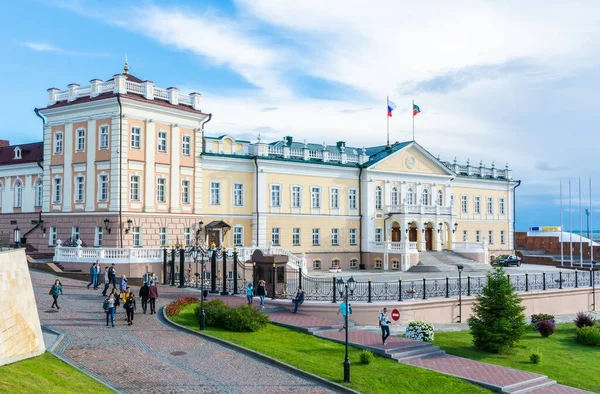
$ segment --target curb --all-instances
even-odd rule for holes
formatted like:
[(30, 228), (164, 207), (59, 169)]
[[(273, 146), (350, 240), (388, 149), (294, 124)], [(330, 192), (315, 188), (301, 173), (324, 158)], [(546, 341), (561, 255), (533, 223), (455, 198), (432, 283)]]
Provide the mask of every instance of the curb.
[(300, 369), (288, 364), (271, 358), (263, 354), (236, 344), (224, 340), (202, 332), (193, 330), (172, 321), (166, 316), (166, 308), (163, 306), (159, 315), (162, 322), (186, 333), (204, 338), (210, 341), (260, 360), (294, 374), (319, 383), (323, 386), (334, 390), (341, 393), (361, 394), (359, 392), (316, 375)]

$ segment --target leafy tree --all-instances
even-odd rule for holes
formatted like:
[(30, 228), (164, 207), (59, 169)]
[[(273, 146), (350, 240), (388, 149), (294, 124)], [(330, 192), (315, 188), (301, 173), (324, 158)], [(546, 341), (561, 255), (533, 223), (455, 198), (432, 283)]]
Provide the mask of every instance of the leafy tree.
[(496, 267), (494, 271), (488, 274), (488, 283), (482, 290), (482, 294), (478, 296), (473, 307), (473, 314), (468, 320), (475, 347), (481, 350), (496, 353), (502, 353), (510, 351), (525, 334), (526, 325), (524, 312), (525, 307), (521, 305), (522, 299), (517, 296), (515, 289), (511, 284), (502, 267)]

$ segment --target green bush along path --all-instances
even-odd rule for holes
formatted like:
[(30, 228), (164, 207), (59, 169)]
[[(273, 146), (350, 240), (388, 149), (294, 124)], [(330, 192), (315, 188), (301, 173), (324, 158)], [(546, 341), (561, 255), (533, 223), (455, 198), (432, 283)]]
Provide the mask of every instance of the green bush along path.
[[(342, 384), (343, 376), (344, 346), (336, 343), (269, 323), (266, 327), (256, 332), (232, 332), (221, 329), (207, 327), (205, 333), (258, 352), (329, 380)], [(453, 377), (401, 364), (395, 361), (376, 356), (369, 365), (360, 364), (360, 349), (350, 348), (349, 356), (351, 363), (351, 383), (346, 386), (363, 393), (418, 393), (422, 392), (433, 393), (486, 393), (490, 391)], [(194, 312), (195, 304), (184, 307), (178, 315), (171, 317), (172, 321), (198, 331), (198, 322)]]
[(26, 393), (30, 394), (45, 393), (92, 393), (96, 394), (113, 393), (110, 389), (62, 361), (49, 353), (45, 353), (40, 356), (0, 367), (0, 393)]
[[(581, 345), (576, 340), (576, 327), (572, 322), (563, 324), (557, 324), (555, 334), (547, 338), (543, 338), (533, 327), (529, 326), (524, 337), (516, 347), (513, 354), (493, 354), (479, 351), (474, 348), (471, 335), (469, 331), (436, 333), (433, 344), (439, 346), (449, 354), (460, 356), (479, 361), (495, 364), (546, 375), (561, 384), (595, 392), (600, 392), (600, 348)], [(530, 355), (536, 351), (542, 355), (540, 364), (535, 364), (530, 361)]]

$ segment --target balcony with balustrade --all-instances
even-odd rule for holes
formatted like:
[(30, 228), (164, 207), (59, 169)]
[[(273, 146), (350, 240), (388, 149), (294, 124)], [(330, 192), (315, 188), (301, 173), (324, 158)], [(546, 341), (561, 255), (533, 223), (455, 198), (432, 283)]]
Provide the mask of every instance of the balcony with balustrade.
[(386, 213), (394, 215), (397, 214), (424, 214), (447, 215), (453, 215), (453, 206), (428, 205), (420, 204), (396, 204), (394, 205), (386, 205)]

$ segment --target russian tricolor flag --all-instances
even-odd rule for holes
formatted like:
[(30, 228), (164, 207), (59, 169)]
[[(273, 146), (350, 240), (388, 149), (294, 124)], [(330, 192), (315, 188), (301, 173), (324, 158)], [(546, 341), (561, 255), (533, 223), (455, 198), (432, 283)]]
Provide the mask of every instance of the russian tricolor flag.
[(392, 117), (392, 111), (397, 107), (396, 104), (388, 99), (387, 102), (388, 117)]

